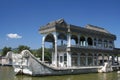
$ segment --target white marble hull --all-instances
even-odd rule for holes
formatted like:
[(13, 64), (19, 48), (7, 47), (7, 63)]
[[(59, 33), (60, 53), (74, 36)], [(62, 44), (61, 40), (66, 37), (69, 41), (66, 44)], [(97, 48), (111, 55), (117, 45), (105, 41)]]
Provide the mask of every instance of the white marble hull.
[(85, 67), (61, 67), (63, 68), (59, 67), (54, 67), (50, 65), (48, 65), (44, 63), (32, 55), (28, 50), (25, 50), (21, 52), (21, 56), (20, 54), (18, 55), (13, 55), (13, 64), (14, 70), (16, 74), (20, 74), (20, 73), (29, 75), (34, 76), (40, 76), (55, 75), (63, 75), (74, 74), (89, 73), (93, 73), (98, 72), (99, 67), (100, 68), (99, 66)]

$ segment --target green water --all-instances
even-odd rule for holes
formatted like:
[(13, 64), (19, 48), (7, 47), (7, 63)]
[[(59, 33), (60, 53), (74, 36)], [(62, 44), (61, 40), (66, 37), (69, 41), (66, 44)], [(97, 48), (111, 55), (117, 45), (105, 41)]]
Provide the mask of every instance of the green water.
[(85, 74), (75, 75), (71, 75), (57, 76), (53, 76), (39, 77), (34, 77), (22, 75), (15, 76), (14, 71), (13, 73), (13, 68), (11, 67), (0, 66), (0, 80), (120, 80), (120, 74), (115, 73), (117, 72), (105, 73), (93, 73)]

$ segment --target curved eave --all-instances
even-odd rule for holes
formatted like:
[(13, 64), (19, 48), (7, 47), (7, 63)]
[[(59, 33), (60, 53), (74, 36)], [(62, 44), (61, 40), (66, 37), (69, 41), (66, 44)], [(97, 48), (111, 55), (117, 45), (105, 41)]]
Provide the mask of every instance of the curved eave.
[(49, 32), (53, 32), (57, 29), (53, 26), (49, 27), (41, 27), (39, 30), (40, 33), (42, 34), (51, 33)]

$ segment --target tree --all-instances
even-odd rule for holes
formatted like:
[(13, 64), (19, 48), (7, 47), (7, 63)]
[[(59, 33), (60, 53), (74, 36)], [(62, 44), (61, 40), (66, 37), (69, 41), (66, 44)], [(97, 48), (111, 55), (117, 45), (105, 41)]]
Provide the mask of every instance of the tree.
[(18, 46), (17, 50), (18, 48), (18, 53), (19, 53), (24, 50), (30, 50), (30, 47), (23, 45), (22, 45)]
[(35, 50), (33, 54), (37, 57), (42, 58), (42, 48), (38, 48), (40, 49)]
[(4, 47), (2, 50), (2, 56), (4, 56), (8, 53), (7, 52), (11, 51), (12, 48), (10, 47)]
[[(45, 50), (44, 57), (45, 61), (47, 61), (51, 62), (51, 55), (52, 53), (48, 50), (50, 49), (45, 48), (44, 52)], [(37, 49), (34, 53), (35, 56), (40, 58), (41, 60), (42, 58), (42, 48), (38, 48), (40, 49)]]
[(52, 53), (48, 50), (50, 49), (45, 48), (45, 60), (51, 62)]

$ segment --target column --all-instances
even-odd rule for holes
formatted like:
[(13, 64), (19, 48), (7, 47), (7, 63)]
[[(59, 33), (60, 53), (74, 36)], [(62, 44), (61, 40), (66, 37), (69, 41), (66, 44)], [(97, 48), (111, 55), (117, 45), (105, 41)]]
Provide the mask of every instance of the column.
[(102, 47), (104, 50), (104, 39), (102, 39)]
[(112, 65), (114, 65), (115, 59), (114, 60), (114, 55), (112, 55)]
[(71, 53), (69, 52), (67, 52), (67, 67), (71, 67)]
[(110, 42), (109, 44), (109, 40), (107, 40), (107, 44), (108, 44), (107, 48), (109, 48)]
[(43, 36), (42, 41), (42, 62), (44, 62), (44, 51), (45, 43), (44, 45), (45, 36)]
[(71, 67), (71, 55), (69, 47), (71, 47), (71, 38), (70, 29), (70, 25), (68, 25), (68, 29), (67, 38), (67, 49), (68, 47), (67, 52), (67, 67)]
[(96, 38), (96, 46), (98, 49), (98, 38)]
[(85, 46), (88, 46), (87, 37), (85, 37)]
[(98, 66), (98, 54), (96, 54), (96, 58), (97, 64)]
[(77, 62), (78, 66), (80, 66), (80, 53), (78, 53), (78, 60), (77, 58), (78, 62), (77, 60), (78, 64)]
[(92, 46), (94, 47), (94, 38), (92, 38), (93, 44)]
[(107, 55), (108, 59), (108, 63), (111, 65), (110, 61), (109, 54)]
[(57, 34), (58, 33), (54, 34), (55, 42), (55, 53), (54, 56), (55, 54), (54, 61), (55, 63), (54, 64), (57, 68)]
[(67, 35), (67, 47), (71, 47), (71, 36), (70, 31)]
[(115, 47), (114, 42), (115, 41), (112, 41), (113, 45), (113, 49)]
[(80, 46), (80, 35), (78, 35), (78, 46)]
[(119, 63), (118, 59), (118, 55), (116, 56), (117, 58), (117, 63)]
[(102, 54), (102, 63), (104, 66), (104, 54)]
[(92, 56), (93, 54), (93, 67), (95, 65), (94, 58), (95, 60), (94, 54), (93, 52)]
[(86, 53), (86, 66), (88, 66), (88, 53)]
[(52, 52), (52, 64), (54, 64), (54, 52)]

